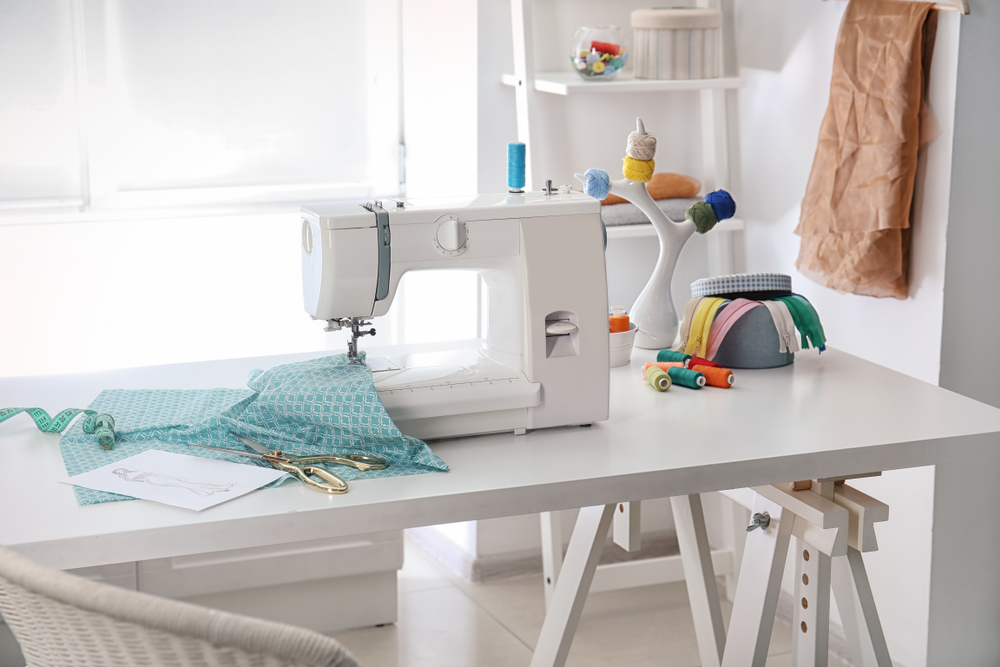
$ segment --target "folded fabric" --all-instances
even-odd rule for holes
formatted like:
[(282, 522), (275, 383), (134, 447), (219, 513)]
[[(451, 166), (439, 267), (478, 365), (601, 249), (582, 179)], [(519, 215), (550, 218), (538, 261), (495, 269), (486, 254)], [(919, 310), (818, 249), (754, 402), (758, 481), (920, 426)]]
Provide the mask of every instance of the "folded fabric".
[(780, 296), (775, 299), (782, 302), (787, 306), (796, 327), (800, 332), (802, 349), (808, 349), (811, 345), (825, 352), (825, 334), (817, 313), (809, 301), (800, 295), (793, 294), (788, 296)]
[(700, 354), (704, 355), (706, 350), (712, 324), (718, 311), (728, 300), (715, 297), (709, 297), (701, 301), (696, 310), (690, 332), (685, 346), (684, 353), (693, 355)]
[[(648, 223), (649, 219), (636, 205), (627, 202), (608, 206), (602, 206), (601, 211), (602, 220), (607, 227)], [(702, 200), (696, 198), (670, 198), (658, 200), (655, 202), (664, 213), (672, 220), (681, 221), (685, 219), (685, 212), (694, 204)]]
[[(328, 454), (365, 454), (385, 459), (389, 465), (384, 470), (361, 472), (346, 466), (335, 466), (330, 470), (343, 479), (390, 477), (448, 470), (448, 466), (421, 441), (402, 434), (386, 412), (376, 392), (369, 366), (350, 363), (344, 354), (274, 367), (266, 372), (256, 371), (249, 382), (249, 389), (170, 390), (105, 390), (95, 399), (90, 408), (115, 415), (117, 439), (114, 451), (101, 450), (77, 423), (60, 441), (60, 450), (69, 476), (85, 472), (151, 449), (249, 464), (268, 465), (262, 461), (188, 446), (192, 442), (242, 451), (250, 450), (231, 433), (246, 436), (271, 449), (279, 449), (295, 455)], [(126, 496), (74, 487), (79, 503), (84, 505), (132, 499)]]
[[(671, 173), (662, 172), (653, 174), (651, 178), (646, 184), (647, 193), (655, 200), (678, 198), (695, 198), (701, 190), (701, 184), (699, 180), (689, 176)], [(604, 205), (625, 204), (627, 200), (610, 193), (603, 201)]]
[(906, 298), (910, 240), (910, 217), (919, 149), (935, 132), (926, 103), (927, 81), (938, 16), (930, 2), (901, 2), (894, 0), (853, 0), (846, 9), (836, 45), (829, 103), (820, 131), (818, 144), (795, 233), (802, 237), (796, 266), (807, 278), (838, 291), (880, 297)]
[[(691, 330), (693, 325), (693, 320), (701, 302), (706, 298), (702, 296), (696, 296), (688, 301), (686, 305), (682, 323), (681, 324), (679, 337), (680, 343), (680, 350), (686, 349), (687, 343), (690, 337)], [(685, 353), (689, 359), (690, 354)]]
[(760, 302), (766, 307), (770, 314), (779, 338), (779, 352), (784, 353), (793, 353), (802, 351), (795, 333), (795, 326), (794, 321), (785, 303), (778, 300), (764, 300)]
[(712, 324), (704, 357), (708, 359), (714, 359), (722, 343), (732, 326), (746, 313), (760, 305), (759, 301), (738, 298), (725, 306), (717, 316)]

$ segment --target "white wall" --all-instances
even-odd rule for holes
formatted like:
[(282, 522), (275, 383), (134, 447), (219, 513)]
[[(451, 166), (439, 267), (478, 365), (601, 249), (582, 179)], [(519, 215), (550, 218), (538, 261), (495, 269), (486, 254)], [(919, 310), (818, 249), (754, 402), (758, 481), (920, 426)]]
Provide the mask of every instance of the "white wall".
[[(996, 111), (1000, 106), (1000, 79), (996, 72), (1000, 59), (1000, 44), (995, 37), (1000, 29), (1000, 13), (994, 0), (971, 0), (971, 15), (963, 19), (956, 107), (954, 159), (948, 238), (943, 333), (941, 345), (941, 386), (1000, 407), (1000, 391), (996, 379), (1000, 366), (1000, 348), (994, 343), (1000, 323), (994, 303), (1000, 280), (1000, 265), (996, 258), (1000, 243), (1000, 227), (991, 219), (1000, 206), (1000, 189), (996, 188), (1000, 167), (1000, 134), (996, 130)], [(931, 625), (927, 664), (935, 666), (1000, 664), (1000, 572), (995, 559), (1000, 543), (1000, 516), (995, 490), (1000, 473), (1000, 461), (996, 459), (937, 467), (935, 479)]]
[[(805, 279), (794, 268), (800, 239), (793, 234), (828, 98), (835, 41), (846, 3), (758, 0), (752, 4), (737, 3), (741, 58), (749, 84), (739, 95), (742, 213), (746, 221), (746, 252), (748, 271), (782, 271), (792, 275), (794, 288), (808, 297), (819, 311), (832, 346), (929, 382), (938, 383), (944, 289), (944, 274), (959, 15), (941, 11), (929, 93), (940, 133), (923, 154), (913, 236), (910, 298), (904, 301), (838, 294)], [(855, 486), (891, 505), (891, 520), (879, 527), (880, 552), (865, 556), (893, 659), (904, 665), (926, 664), (931, 544), (930, 516), (933, 510), (934, 470), (926, 468), (888, 473), (881, 478), (856, 482)]]

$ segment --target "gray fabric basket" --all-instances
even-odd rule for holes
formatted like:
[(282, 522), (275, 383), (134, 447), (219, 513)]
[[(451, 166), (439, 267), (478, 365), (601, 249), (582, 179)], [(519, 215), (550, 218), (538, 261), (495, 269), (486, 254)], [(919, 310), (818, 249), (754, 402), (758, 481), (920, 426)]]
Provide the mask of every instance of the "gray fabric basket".
[(794, 363), (794, 353), (780, 351), (780, 338), (767, 308), (763, 307), (755, 307), (736, 321), (720, 345), (714, 361), (724, 367), (732, 369), (759, 369), (779, 367)]

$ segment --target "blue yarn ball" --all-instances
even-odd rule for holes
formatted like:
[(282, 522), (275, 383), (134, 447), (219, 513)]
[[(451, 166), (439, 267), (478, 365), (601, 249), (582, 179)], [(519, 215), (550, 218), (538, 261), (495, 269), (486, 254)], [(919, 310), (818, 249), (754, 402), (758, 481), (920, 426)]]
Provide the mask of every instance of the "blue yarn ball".
[(602, 200), (608, 196), (610, 188), (610, 179), (607, 172), (600, 169), (590, 168), (585, 173), (584, 193), (597, 199)]
[(719, 189), (705, 196), (705, 202), (711, 206), (718, 220), (720, 221), (734, 217), (736, 209), (736, 203), (727, 191)]

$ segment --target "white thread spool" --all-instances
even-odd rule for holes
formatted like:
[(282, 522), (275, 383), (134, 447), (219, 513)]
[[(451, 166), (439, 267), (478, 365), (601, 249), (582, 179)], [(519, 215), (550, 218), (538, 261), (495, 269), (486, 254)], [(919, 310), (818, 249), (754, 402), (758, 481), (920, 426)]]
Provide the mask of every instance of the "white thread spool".
[(626, 152), (626, 154), (634, 159), (646, 161), (654, 159), (656, 151), (656, 138), (650, 134), (640, 134), (637, 130), (629, 134)]

